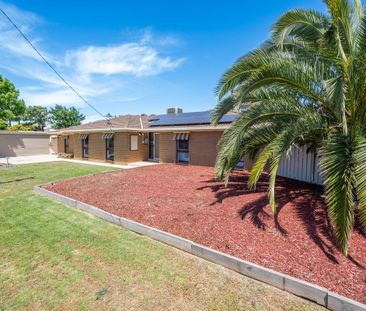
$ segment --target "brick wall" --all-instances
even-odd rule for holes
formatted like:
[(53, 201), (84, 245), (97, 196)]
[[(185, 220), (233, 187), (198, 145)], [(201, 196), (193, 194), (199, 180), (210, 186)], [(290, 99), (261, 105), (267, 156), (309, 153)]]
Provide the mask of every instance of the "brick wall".
[[(221, 130), (216, 132), (190, 132), (189, 142), (190, 164), (195, 165), (214, 166), (217, 154), (217, 144), (223, 132)], [(165, 163), (176, 163), (176, 142), (174, 139), (174, 133), (160, 133), (160, 162)]]
[(127, 157), (128, 163), (148, 160), (148, 155), (149, 149), (148, 144), (144, 144), (143, 142), (144, 138), (144, 135), (138, 135), (138, 150), (130, 150), (130, 136), (133, 135), (137, 135), (134, 133), (127, 133), (128, 137), (128, 143), (127, 148), (128, 152), (127, 153)]
[(174, 139), (174, 133), (160, 133), (160, 162), (163, 163), (175, 163), (176, 161), (176, 142)]
[[(99, 162), (104, 162), (120, 164), (127, 164), (133, 162), (148, 160), (148, 145), (143, 144), (143, 135), (139, 135), (136, 133), (119, 132), (114, 134), (114, 141), (115, 161), (107, 161), (105, 158), (105, 141), (102, 137), (104, 133), (89, 133), (89, 159), (82, 158), (82, 142), (79, 134), (73, 134), (69, 135), (70, 143), (70, 152), (74, 153), (74, 158), (80, 160), (87, 160)], [(138, 135), (138, 150), (130, 150), (130, 135), (134, 135)], [(57, 143), (59, 152), (64, 152), (64, 136), (59, 136)]]
[(89, 158), (87, 158), (91, 161), (100, 161), (104, 162), (105, 160), (105, 141), (102, 137), (103, 133), (90, 133), (89, 136)]
[[(70, 153), (74, 153), (74, 150), (77, 138), (78, 135), (74, 134), (70, 134), (72, 135), (68, 135), (69, 139), (69, 151)], [(57, 138), (57, 147), (58, 153), (62, 153), (65, 151), (64, 146), (64, 139), (68, 136), (63, 136), (59, 135)]]
[[(133, 162), (144, 161), (148, 159), (148, 144), (143, 144), (143, 135), (138, 135), (138, 133), (120, 132), (122, 133), (116, 133), (114, 137), (115, 137), (114, 143), (115, 143), (115, 163), (127, 164)], [(138, 143), (138, 150), (130, 150), (130, 135), (137, 135)]]
[(189, 142), (190, 164), (195, 165), (214, 166), (215, 164), (217, 153), (218, 152), (217, 147), (218, 142), (223, 132), (219, 131), (217, 132), (194, 132), (190, 133)]
[[(217, 131), (213, 132), (190, 132), (189, 142), (190, 164), (197, 165), (214, 166), (217, 154), (217, 144), (222, 134), (222, 131)], [(113, 163), (120, 164), (127, 164), (133, 162), (148, 160), (148, 144), (143, 144), (143, 139), (144, 135), (140, 135), (130, 132), (119, 132), (114, 134), (115, 156)], [(176, 163), (176, 142), (174, 139), (174, 132), (168, 133), (160, 133), (160, 162), (165, 163)], [(102, 137), (103, 133), (89, 133), (89, 161), (110, 162), (105, 160), (105, 141)], [(82, 159), (82, 144), (79, 134), (69, 134), (70, 144), (70, 152), (74, 152), (74, 159)], [(130, 135), (138, 135), (138, 150), (134, 151), (130, 150)], [(59, 136), (58, 143), (58, 150), (62, 152), (64, 149), (63, 136)]]
[(70, 147), (72, 144), (72, 149), (74, 154), (74, 158), (79, 159), (83, 158), (82, 157), (82, 141), (79, 134), (73, 134), (75, 135), (70, 135)]
[(64, 147), (63, 138), (60, 134), (58, 137), (57, 135), (57, 152), (60, 153), (64, 151)]

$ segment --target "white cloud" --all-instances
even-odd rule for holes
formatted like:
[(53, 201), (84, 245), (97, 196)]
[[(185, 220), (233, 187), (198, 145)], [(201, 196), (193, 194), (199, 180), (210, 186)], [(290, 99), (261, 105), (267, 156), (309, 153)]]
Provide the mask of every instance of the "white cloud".
[(66, 64), (71, 67), (75, 66), (79, 73), (87, 75), (94, 74), (102, 74), (106, 75), (119, 74), (132, 74), (136, 76), (145, 76), (158, 74), (164, 71), (175, 69), (185, 60), (181, 58), (173, 60), (169, 57), (161, 57), (155, 49), (146, 45), (139, 43), (126, 43), (120, 45), (111, 47), (95, 46), (91, 46), (77, 50), (68, 52), (66, 58)]
[(48, 106), (52, 106), (56, 104), (67, 105), (72, 105), (78, 107), (84, 107), (84, 102), (80, 98), (76, 98), (75, 94), (71, 90), (67, 90), (46, 91), (42, 90), (40, 91), (24, 90), (20, 92), (20, 94), (26, 103), (33, 105)]
[[(158, 48), (165, 45), (174, 44), (174, 36), (168, 36), (159, 38), (150, 30), (143, 32), (139, 39), (135, 39), (129, 42), (120, 42), (116, 44), (107, 46), (98, 46), (92, 45), (69, 50), (61, 54), (48, 51), (42, 38), (33, 36), (34, 30), (41, 26), (43, 22), (42, 18), (30, 12), (23, 11), (12, 5), (0, 1), (0, 5), (37, 47), (46, 58), (82, 96), (91, 102), (96, 98), (108, 98), (111, 103), (120, 100), (129, 101), (129, 98), (136, 98), (136, 90), (127, 90), (131, 93), (122, 93), (126, 84), (132, 79), (138, 79), (139, 77), (157, 75), (166, 71), (174, 70), (184, 62), (184, 58), (175, 58), (165, 54)], [(22, 78), (23, 85), (17, 85), (20, 89), (21, 96), (25, 99), (27, 104), (49, 106), (56, 104), (73, 105), (80, 107), (86, 106), (47, 66), (36, 53), (12, 26), (6, 18), (0, 14), (0, 52), (2, 56), (0, 68)]]

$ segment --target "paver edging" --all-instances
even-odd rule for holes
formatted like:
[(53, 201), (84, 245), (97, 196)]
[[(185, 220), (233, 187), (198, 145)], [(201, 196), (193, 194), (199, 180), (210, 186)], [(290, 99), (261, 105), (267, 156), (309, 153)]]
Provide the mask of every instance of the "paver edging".
[(146, 236), (182, 250), (194, 255), (225, 267), (241, 274), (307, 299), (326, 307), (331, 310), (338, 311), (366, 311), (366, 305), (329, 291), (325, 288), (264, 267), (238, 258), (209, 248), (189, 240), (161, 230), (121, 217), (115, 215), (93, 206), (45, 189), (40, 186), (35, 186), (33, 191), (69, 206), (92, 214), (98, 217), (137, 233)]

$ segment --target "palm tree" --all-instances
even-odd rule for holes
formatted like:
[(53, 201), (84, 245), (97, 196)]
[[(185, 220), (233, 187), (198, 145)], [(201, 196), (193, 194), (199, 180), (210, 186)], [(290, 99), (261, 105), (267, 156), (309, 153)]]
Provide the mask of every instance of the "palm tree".
[(362, 1), (356, 0), (352, 3), (347, 0), (327, 0), (326, 4), (328, 9), (328, 16), (312, 10), (297, 9), (286, 12), (273, 26), (271, 38), (257, 49), (240, 58), (221, 78), (217, 90), (219, 102), (213, 113), (213, 123), (217, 123), (224, 114), (234, 109), (240, 109), (243, 103), (249, 104), (249, 108), (241, 112), (239, 117), (224, 134), (219, 143), (219, 152), (216, 163), (216, 177), (227, 180), (238, 162), (245, 155), (256, 156), (256, 161), (251, 171), (248, 186), (253, 189), (265, 168), (269, 173), (269, 200), (272, 210), (276, 214), (275, 185), (277, 172), (281, 158), (287, 155), (294, 145), (306, 145), (317, 150), (321, 157), (320, 169), (324, 179), (328, 212), (340, 249), (347, 255), (355, 214), (355, 198), (357, 198), (361, 224), (366, 228), (366, 36), (366, 18)]

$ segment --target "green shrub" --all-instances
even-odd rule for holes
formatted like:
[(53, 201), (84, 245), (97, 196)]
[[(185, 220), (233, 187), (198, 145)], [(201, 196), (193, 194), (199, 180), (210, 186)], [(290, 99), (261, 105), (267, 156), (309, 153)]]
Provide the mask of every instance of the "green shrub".
[(13, 125), (8, 127), (7, 130), (12, 131), (30, 131), (34, 130), (34, 126), (33, 125), (25, 124), (15, 124)]
[(4, 130), (8, 127), (7, 126), (6, 122), (0, 119), (0, 130)]

